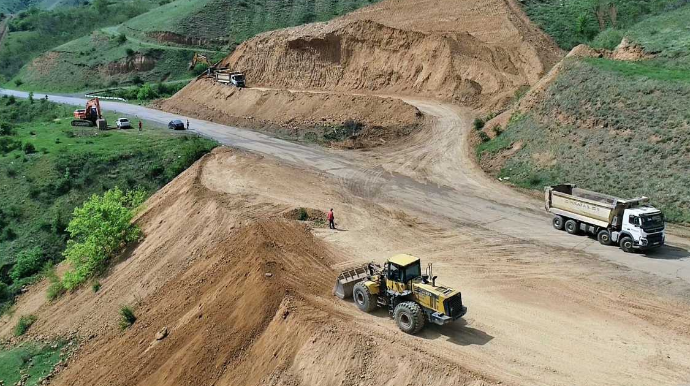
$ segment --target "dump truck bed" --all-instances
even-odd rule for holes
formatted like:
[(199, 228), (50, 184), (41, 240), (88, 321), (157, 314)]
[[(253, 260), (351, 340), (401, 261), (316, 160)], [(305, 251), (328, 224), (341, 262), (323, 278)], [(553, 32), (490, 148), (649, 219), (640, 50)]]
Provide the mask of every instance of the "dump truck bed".
[(602, 227), (608, 227), (611, 223), (616, 215), (624, 208), (629, 201), (605, 194), (577, 188), (573, 185), (558, 185), (545, 188), (546, 210), (554, 214), (572, 218)]

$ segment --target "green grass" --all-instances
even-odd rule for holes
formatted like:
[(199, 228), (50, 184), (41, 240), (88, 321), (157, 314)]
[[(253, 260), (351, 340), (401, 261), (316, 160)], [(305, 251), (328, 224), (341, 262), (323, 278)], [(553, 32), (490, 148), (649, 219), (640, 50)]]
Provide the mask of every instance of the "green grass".
[(676, 68), (667, 68), (653, 60), (638, 62), (633, 62), (619, 61), (600, 58), (588, 58), (586, 60), (589, 64), (602, 70), (616, 73), (623, 76), (632, 78), (631, 81), (650, 79), (672, 82), (676, 81), (685, 82), (690, 82), (690, 71), (686, 69)]
[[(564, 49), (569, 50), (579, 44), (592, 42), (598, 34), (610, 28), (624, 30), (647, 17), (663, 12), (677, 4), (681, 4), (685, 0), (570, 0), (566, 1), (560, 0), (524, 0), (523, 6), (528, 16), (548, 34), (553, 37), (559, 46)], [(595, 11), (595, 4), (602, 4), (604, 11), (604, 29), (600, 28), (597, 15)], [(617, 13), (615, 26), (609, 11), (609, 4), (615, 5)]]
[(20, 318), (14, 328), (14, 336), (20, 336), (25, 334), (37, 319), (37, 317), (33, 315), (24, 315), (20, 317)]
[(502, 134), (497, 136), (491, 140), (482, 143), (478, 146), (476, 150), (478, 158), (480, 159), (485, 156), (489, 156), (494, 155), (505, 149), (509, 148), (511, 146), (512, 142), (509, 137)]
[[(172, 132), (144, 121), (144, 131), (132, 130), (100, 132), (92, 128), (73, 128), (70, 124), (74, 107), (38, 101), (31, 104), (27, 101), (18, 101), (9, 105), (11, 98), (0, 98), (0, 123), (10, 123), (13, 127), (13, 135), (0, 136), (0, 150), (6, 141), (23, 145), (30, 142), (37, 149), (37, 153), (27, 154), (19, 147), (8, 152), (0, 151), (0, 201), (4, 203), (0, 208), (0, 282), (9, 286), (6, 296), (0, 296), (0, 304), (10, 302), (23, 285), (35, 280), (32, 276), (15, 281), (9, 275), (17, 255), (22, 251), (37, 247), (43, 252), (43, 262), (60, 262), (66, 242), (66, 228), (74, 208), (80, 205), (92, 194), (100, 194), (116, 186), (122, 189), (142, 188), (150, 195), (215, 146), (215, 142)], [(105, 114), (111, 126), (119, 115)], [(135, 117), (128, 117), (136, 125), (138, 121)]]
[(61, 351), (66, 344), (59, 342), (51, 344), (25, 343), (19, 346), (12, 348), (0, 350), (0, 379), (7, 385), (14, 385), (22, 378), (22, 374), (27, 374), (25, 386), (33, 386), (39, 384), (39, 379), (44, 378), (51, 373), (54, 367), (61, 359)]
[(140, 36), (145, 37), (147, 32), (158, 31), (167, 31), (186, 36), (208, 40), (207, 46), (214, 47), (230, 45), (230, 48), (262, 32), (319, 21), (326, 21), (370, 4), (378, 2), (380, 0), (297, 0), (293, 1), (279, 0), (176, 0), (153, 11), (139, 16), (127, 22), (120, 28), (121, 32), (129, 33), (140, 31)]

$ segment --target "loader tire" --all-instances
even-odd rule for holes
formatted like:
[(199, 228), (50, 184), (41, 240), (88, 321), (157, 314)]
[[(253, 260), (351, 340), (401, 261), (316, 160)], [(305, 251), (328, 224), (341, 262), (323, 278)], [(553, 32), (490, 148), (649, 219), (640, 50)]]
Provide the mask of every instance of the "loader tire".
[(369, 312), (373, 311), (376, 307), (376, 299), (375, 295), (371, 294), (367, 287), (362, 282), (355, 284), (353, 291), (353, 297), (355, 303), (359, 309), (365, 312)]
[(396, 305), (394, 312), (394, 318), (401, 331), (410, 334), (415, 334), (421, 330), (425, 323), (425, 316), (423, 311), (417, 303), (413, 302), (404, 302)]

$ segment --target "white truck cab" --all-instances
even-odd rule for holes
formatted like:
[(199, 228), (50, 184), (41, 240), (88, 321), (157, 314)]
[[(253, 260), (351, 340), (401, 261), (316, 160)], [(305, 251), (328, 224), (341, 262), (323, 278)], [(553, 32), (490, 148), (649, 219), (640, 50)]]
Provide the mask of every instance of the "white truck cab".
[(623, 240), (626, 236), (631, 238), (633, 245), (620, 245), (624, 249), (644, 249), (656, 247), (664, 244), (665, 240), (665, 226), (663, 214), (660, 210), (650, 206), (641, 207), (626, 209), (623, 214), (622, 224), (621, 229), (616, 238), (612, 237), (612, 241)]

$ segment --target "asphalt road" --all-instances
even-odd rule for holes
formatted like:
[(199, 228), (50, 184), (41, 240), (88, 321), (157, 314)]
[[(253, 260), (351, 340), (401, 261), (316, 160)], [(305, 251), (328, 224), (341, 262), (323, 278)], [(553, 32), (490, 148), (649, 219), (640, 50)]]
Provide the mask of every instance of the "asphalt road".
[[(468, 153), (461, 148), (451, 161), (457, 160), (452, 181), (444, 185), (424, 183), (400, 174), (362, 162), (362, 158), (338, 151), (286, 141), (253, 131), (182, 116), (144, 107), (117, 102), (101, 101), (102, 109), (118, 112), (132, 119), (136, 117), (165, 125), (172, 119), (189, 120), (191, 130), (203, 136), (214, 139), (225, 145), (271, 156), (292, 164), (317, 170), (335, 176), (342, 186), (353, 194), (424, 214), (437, 221), (470, 229), (479, 237), (493, 238), (503, 243), (529, 242), (545, 248), (557, 248), (566, 253), (570, 250), (584, 251), (632, 269), (654, 274), (669, 279), (680, 279), (690, 283), (690, 256), (688, 240), (677, 237), (668, 237), (669, 245), (647, 254), (628, 254), (615, 247), (602, 246), (594, 239), (584, 236), (573, 236), (553, 229), (540, 201), (523, 196), (490, 179), (475, 167)], [(434, 102), (407, 100), (425, 113), (437, 117), (440, 127), (460, 140), (470, 129), (454, 107)], [(87, 99), (53, 95), (48, 95), (50, 101), (80, 106), (85, 104)], [(0, 94), (13, 95), (20, 98), (27, 98), (29, 93), (0, 89)], [(43, 98), (43, 94), (35, 94), (34, 98)]]

